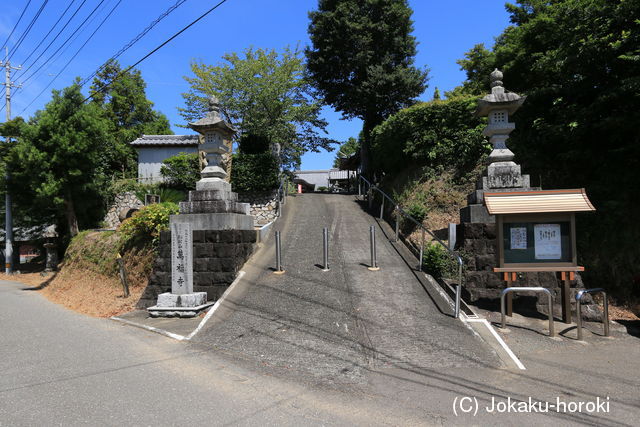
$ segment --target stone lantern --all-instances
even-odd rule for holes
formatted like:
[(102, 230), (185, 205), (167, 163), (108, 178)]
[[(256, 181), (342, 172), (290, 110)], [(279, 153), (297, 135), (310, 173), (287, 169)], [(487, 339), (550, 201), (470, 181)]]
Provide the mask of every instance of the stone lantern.
[(521, 174), (521, 166), (514, 162), (514, 153), (507, 147), (506, 142), (510, 134), (515, 128), (515, 123), (509, 122), (509, 116), (514, 114), (524, 102), (526, 98), (515, 93), (506, 91), (502, 83), (503, 73), (496, 69), (490, 74), (491, 88), (491, 93), (479, 100), (475, 114), (480, 117), (488, 117), (488, 125), (483, 131), (483, 136), (488, 136), (493, 148), (487, 160), (487, 168), (481, 180), (477, 183), (475, 191), (468, 196), (468, 206), (460, 210), (461, 222), (476, 223), (495, 223), (495, 218), (487, 213), (487, 208), (483, 205), (485, 192), (515, 191), (519, 190), (526, 191), (531, 189), (529, 175)]
[(202, 179), (196, 183), (196, 190), (217, 190), (232, 191), (228, 182), (230, 171), (223, 168), (226, 162), (229, 166), (231, 161), (224, 158), (230, 159), (231, 149), (231, 140), (235, 132), (234, 127), (222, 119), (220, 115), (220, 105), (218, 99), (213, 95), (209, 100), (209, 109), (206, 116), (194, 123), (190, 123), (189, 127), (204, 136), (204, 144), (199, 148), (205, 153), (207, 164), (201, 173)]
[(55, 225), (52, 225), (45, 228), (43, 235), (46, 241), (43, 245), (46, 251), (45, 272), (57, 271), (58, 259), (56, 239), (58, 236)]

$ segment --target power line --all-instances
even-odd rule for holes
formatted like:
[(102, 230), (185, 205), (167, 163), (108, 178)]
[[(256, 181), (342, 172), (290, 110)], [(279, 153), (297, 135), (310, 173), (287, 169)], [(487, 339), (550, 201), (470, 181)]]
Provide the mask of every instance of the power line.
[[(71, 21), (76, 15), (86, 2), (88, 0), (83, 0), (82, 2), (60, 30), (47, 46), (33, 62), (24, 71), (20, 73), (17, 77), (18, 78), (26, 74), (38, 61), (56, 40), (57, 40), (60, 35), (66, 28)], [(46, 63), (48, 60), (44, 62)]]
[(31, 30), (41, 14), (44, 8), (47, 4), (49, 0), (44, 0), (42, 4), (34, 17), (31, 21), (14, 47), (9, 58), (10, 60), (19, 48), (24, 40)]
[(25, 107), (24, 107), (20, 113), (21, 114), (39, 98), (54, 82), (67, 67), (75, 58), (80, 52), (88, 43), (121, 3), (123, 0), (118, 0), (117, 2), (96, 28), (87, 39), (67, 62), (64, 66), (54, 77), (44, 89)]
[(201, 20), (216, 9), (228, 0), (222, 0), (214, 6), (201, 15), (196, 19), (176, 33), (168, 39), (151, 51), (135, 63), (119, 73), (112, 79), (112, 81), (103, 85), (82, 101), (85, 102), (90, 99), (99, 92), (101, 92), (130, 70), (145, 60), (181, 34), (189, 28)]
[(21, 20), (29, 6), (31, 2), (31, 0), (29, 0), (23, 10), (18, 20), (14, 26), (12, 30), (0, 49), (0, 52), (5, 47), (13, 34), (15, 30), (21, 21)]
[(160, 15), (135, 37), (125, 45), (115, 54), (110, 58), (101, 66), (95, 71), (90, 75), (80, 82), (81, 87), (85, 85), (89, 81), (97, 74), (102, 71), (109, 62), (116, 59), (134, 45), (147, 34), (150, 30), (167, 16), (180, 6), (188, 0), (178, 0), (175, 4), (171, 6), (164, 12)]
[(53, 26), (52, 26), (48, 32), (42, 39), (35, 48), (31, 50), (31, 52), (23, 62), (24, 63), (26, 63), (30, 58), (39, 48), (51, 33), (66, 14), (70, 8), (75, 2), (77, 0), (72, 0)]

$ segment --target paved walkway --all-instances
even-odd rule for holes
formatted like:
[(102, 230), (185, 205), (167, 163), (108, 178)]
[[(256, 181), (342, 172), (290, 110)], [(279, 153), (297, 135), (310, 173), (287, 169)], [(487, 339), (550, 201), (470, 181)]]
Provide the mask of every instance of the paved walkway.
[[(282, 230), (284, 275), (273, 275), (273, 247), (264, 250), (245, 267), (247, 274), (243, 279), (247, 289), (243, 296), (232, 301), (234, 306), (225, 321), (209, 325), (195, 337), (197, 341), (246, 355), (260, 361), (262, 365), (330, 383), (356, 383), (364, 381), (363, 372), (367, 370), (393, 367), (407, 369), (470, 367), (497, 367), (501, 364), (494, 351), (460, 322), (439, 312), (410, 269), (376, 227), (378, 242), (377, 247), (380, 271), (368, 271), (370, 259), (369, 226), (376, 223), (351, 196), (327, 194), (304, 194), (289, 198), (285, 219), (275, 227)], [(322, 229), (325, 225), (330, 230), (330, 271), (322, 272)]]

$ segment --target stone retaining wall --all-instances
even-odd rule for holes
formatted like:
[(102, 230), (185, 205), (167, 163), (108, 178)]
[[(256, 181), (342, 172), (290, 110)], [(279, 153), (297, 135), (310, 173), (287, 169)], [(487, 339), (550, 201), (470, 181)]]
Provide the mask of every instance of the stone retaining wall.
[(248, 193), (238, 194), (238, 202), (250, 203), (250, 215), (254, 216), (254, 226), (262, 226), (274, 221), (277, 217), (277, 192), (273, 191), (272, 192)]
[[(208, 300), (213, 301), (217, 300), (234, 280), (238, 272), (252, 253), (256, 242), (256, 232), (252, 230), (209, 230), (205, 231), (193, 231), (193, 273), (194, 292), (207, 292)], [(159, 256), (155, 261), (153, 271), (148, 284), (138, 304), (139, 309), (155, 305), (159, 294), (171, 291), (171, 233), (167, 231), (160, 234)]]
[(109, 209), (103, 221), (105, 224), (105, 228), (114, 229), (118, 227), (124, 219), (128, 218), (134, 211), (138, 210), (144, 206), (144, 203), (138, 199), (136, 195), (132, 192), (124, 192), (116, 195), (113, 203)]

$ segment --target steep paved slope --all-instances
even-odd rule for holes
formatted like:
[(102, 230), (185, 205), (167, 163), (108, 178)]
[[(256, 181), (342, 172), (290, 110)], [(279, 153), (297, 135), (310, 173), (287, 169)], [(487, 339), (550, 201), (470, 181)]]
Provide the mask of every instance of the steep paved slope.
[[(269, 240), (266, 247), (245, 266), (247, 273), (243, 279), (244, 294), (233, 300), (225, 319), (208, 325), (195, 337), (197, 341), (256, 359), (267, 368), (281, 368), (311, 378), (350, 383), (363, 381), (367, 370), (388, 367), (399, 367), (406, 369), (488, 366), (498, 366), (500, 362), (494, 352), (460, 322), (439, 312), (410, 269), (378, 230), (378, 253), (381, 270), (376, 272), (369, 271), (369, 225), (375, 223), (370, 215), (363, 211), (351, 195), (305, 194), (290, 198), (285, 215), (275, 227), (282, 231), (284, 275), (273, 275), (274, 239)], [(325, 225), (330, 230), (330, 271), (322, 272), (322, 229)]]

